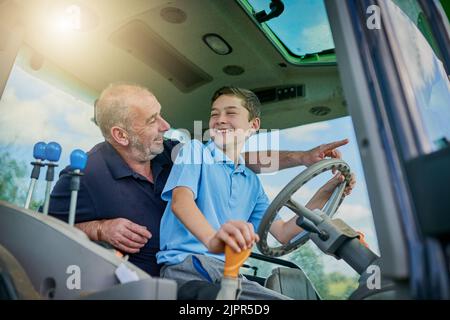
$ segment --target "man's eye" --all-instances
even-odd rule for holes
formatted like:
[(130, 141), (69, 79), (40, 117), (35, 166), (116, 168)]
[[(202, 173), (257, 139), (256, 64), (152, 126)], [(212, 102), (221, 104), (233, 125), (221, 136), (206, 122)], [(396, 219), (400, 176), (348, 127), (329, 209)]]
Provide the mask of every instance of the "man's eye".
[(218, 115), (219, 114), (213, 113), (212, 112), (211, 117), (214, 117)]

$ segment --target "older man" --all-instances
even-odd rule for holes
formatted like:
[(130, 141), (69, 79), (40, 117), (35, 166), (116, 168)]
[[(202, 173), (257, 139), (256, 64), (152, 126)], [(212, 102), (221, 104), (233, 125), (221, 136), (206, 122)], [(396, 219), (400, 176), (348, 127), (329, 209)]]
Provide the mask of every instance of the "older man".
[[(107, 242), (122, 252), (130, 254), (130, 261), (151, 275), (159, 276), (159, 267), (156, 262), (156, 254), (159, 249), (159, 240), (160, 220), (167, 204), (160, 197), (172, 166), (171, 151), (177, 143), (163, 139), (163, 135), (171, 126), (161, 117), (161, 106), (154, 95), (145, 88), (130, 84), (114, 84), (105, 89), (101, 94), (96, 104), (96, 120), (106, 141), (95, 145), (89, 152), (88, 163), (81, 181), (77, 204), (76, 227), (84, 231), (91, 240)], [(280, 152), (276, 154), (280, 161), (279, 165), (280, 169), (303, 164), (310, 165), (326, 157), (340, 157), (340, 153), (336, 148), (348, 142), (344, 140), (315, 148), (305, 152)], [(49, 211), (55, 217), (67, 221), (70, 201), (70, 178), (67, 167), (61, 172), (60, 177), (52, 192)], [(258, 172), (261, 166), (254, 165), (250, 168)], [(246, 158), (254, 159), (247, 153)]]

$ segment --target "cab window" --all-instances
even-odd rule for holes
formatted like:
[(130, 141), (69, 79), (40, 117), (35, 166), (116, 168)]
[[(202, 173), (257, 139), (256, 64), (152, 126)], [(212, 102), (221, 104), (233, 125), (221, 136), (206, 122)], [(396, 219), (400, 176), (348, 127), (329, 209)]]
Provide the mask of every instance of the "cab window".
[[(334, 217), (342, 219), (354, 229), (363, 233), (366, 241), (371, 249), (379, 255), (379, 250), (364, 176), (351, 118), (347, 116), (339, 119), (324, 121), (269, 133), (261, 133), (257, 136), (251, 137), (247, 145), (248, 150), (264, 149), (295, 150), (308, 150), (320, 144), (346, 138), (350, 140), (349, 144), (340, 148), (343, 157), (357, 177), (357, 184), (351, 195), (345, 199)], [(312, 242), (308, 240), (300, 249), (280, 258), (293, 262), (302, 268), (323, 299), (346, 299), (358, 285), (358, 274), (344, 262), (323, 254)], [(271, 202), (288, 182), (305, 169), (305, 167), (298, 167), (267, 174), (258, 175)], [(317, 189), (333, 177), (330, 171), (318, 176), (299, 189), (294, 195), (295, 200), (305, 205)], [(254, 275), (256, 270), (257, 276), (268, 277), (277, 265), (250, 259), (247, 264), (253, 268), (243, 269), (247, 274)], [(287, 208), (282, 208), (279, 213), (283, 220), (287, 221), (296, 215)], [(275, 239), (271, 237), (272, 246), (278, 246)]]
[(412, 116), (418, 115), (428, 142), (428, 152), (436, 151), (448, 145), (450, 140), (450, 96), (450, 85), (448, 73), (445, 69), (429, 24), (417, 0), (396, 0), (385, 2), (388, 6), (389, 21), (393, 23), (394, 37), (406, 68), (407, 79), (411, 87), (415, 102), (416, 110), (411, 110)]

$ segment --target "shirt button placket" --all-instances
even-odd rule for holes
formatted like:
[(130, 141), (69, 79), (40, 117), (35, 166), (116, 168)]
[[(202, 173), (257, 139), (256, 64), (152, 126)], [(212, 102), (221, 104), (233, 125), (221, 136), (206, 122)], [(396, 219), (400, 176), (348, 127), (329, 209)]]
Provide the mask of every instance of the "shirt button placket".
[(231, 174), (231, 184), (230, 197), (229, 204), (230, 210), (234, 211), (235, 210), (238, 203), (237, 199), (239, 195), (238, 184), (237, 178), (238, 180), (238, 175), (237, 173), (233, 171)]

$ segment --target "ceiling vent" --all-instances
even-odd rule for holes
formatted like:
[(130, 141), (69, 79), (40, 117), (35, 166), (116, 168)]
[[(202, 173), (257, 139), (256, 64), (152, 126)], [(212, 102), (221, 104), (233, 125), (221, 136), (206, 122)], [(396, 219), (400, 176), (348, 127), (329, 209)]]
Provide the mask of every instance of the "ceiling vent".
[(317, 107), (313, 107), (308, 111), (312, 114), (316, 116), (320, 116), (320, 117), (328, 115), (331, 111), (332, 110), (328, 107), (324, 106), (315, 106)]
[(187, 14), (182, 10), (178, 8), (174, 7), (166, 7), (162, 9), (161, 10), (160, 14), (163, 19), (167, 22), (175, 24), (180, 24), (186, 21), (187, 17)]
[(258, 97), (261, 103), (262, 104), (281, 101), (298, 98), (305, 97), (305, 85), (291, 85), (289, 86), (282, 86), (269, 88), (259, 89), (254, 89), (253, 91)]

